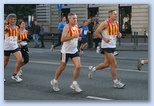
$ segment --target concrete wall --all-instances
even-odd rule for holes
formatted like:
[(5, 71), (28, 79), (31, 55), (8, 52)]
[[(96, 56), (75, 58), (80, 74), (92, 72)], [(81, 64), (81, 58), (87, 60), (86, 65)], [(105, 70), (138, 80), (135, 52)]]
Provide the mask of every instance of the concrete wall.
[(146, 29), (148, 33), (148, 13), (149, 15), (148, 8), (148, 4), (133, 4), (132, 7), (132, 33), (134, 33), (134, 31), (138, 32), (138, 35), (144, 35), (144, 30)]
[(36, 5), (36, 19), (38, 23), (38, 24), (42, 24), (43, 23), (44, 24), (46, 28), (46, 32), (49, 32), (50, 30), (50, 25), (49, 27), (50, 23), (50, 4), (38, 4), (40, 5)]

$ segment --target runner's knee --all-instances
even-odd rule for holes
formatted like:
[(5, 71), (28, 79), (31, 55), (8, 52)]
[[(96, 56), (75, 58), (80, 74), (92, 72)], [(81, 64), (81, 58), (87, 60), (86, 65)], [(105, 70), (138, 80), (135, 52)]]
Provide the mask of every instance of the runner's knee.
[(77, 65), (74, 67), (78, 70), (80, 70), (81, 66), (80, 64), (78, 65)]
[(114, 63), (111, 63), (111, 67), (115, 67), (116, 68), (117, 67), (117, 63), (116, 62), (112, 62)]

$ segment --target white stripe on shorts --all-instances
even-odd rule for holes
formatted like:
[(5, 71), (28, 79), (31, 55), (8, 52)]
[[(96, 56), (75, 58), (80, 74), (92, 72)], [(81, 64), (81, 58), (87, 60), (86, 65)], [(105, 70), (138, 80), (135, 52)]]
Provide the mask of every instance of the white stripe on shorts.
[(62, 62), (66, 62), (66, 53), (62, 53)]

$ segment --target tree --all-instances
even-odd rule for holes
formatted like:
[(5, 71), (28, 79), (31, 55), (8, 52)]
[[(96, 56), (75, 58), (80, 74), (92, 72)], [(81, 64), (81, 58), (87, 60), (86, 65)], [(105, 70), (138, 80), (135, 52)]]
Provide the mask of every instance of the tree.
[(16, 14), (18, 19), (23, 19), (21, 20), (27, 21), (28, 17), (28, 15), (32, 15), (33, 13), (33, 9), (35, 9), (35, 4), (4, 4), (4, 14), (6, 14), (7, 15), (11, 13), (15, 13)]

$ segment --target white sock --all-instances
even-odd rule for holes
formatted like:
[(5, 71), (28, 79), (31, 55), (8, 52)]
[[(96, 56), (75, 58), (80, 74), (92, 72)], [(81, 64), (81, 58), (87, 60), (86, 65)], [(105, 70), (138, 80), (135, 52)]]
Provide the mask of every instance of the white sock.
[(59, 81), (54, 79), (53, 81), (55, 82), (53, 83), (57, 83)]
[(144, 60), (141, 60), (141, 64), (144, 64)]
[(92, 71), (95, 72), (96, 70), (95, 66), (94, 68), (93, 66)]
[(77, 83), (77, 81), (73, 81), (73, 84), (76, 85)]
[(113, 80), (113, 82), (115, 83), (119, 80), (117, 79)]

